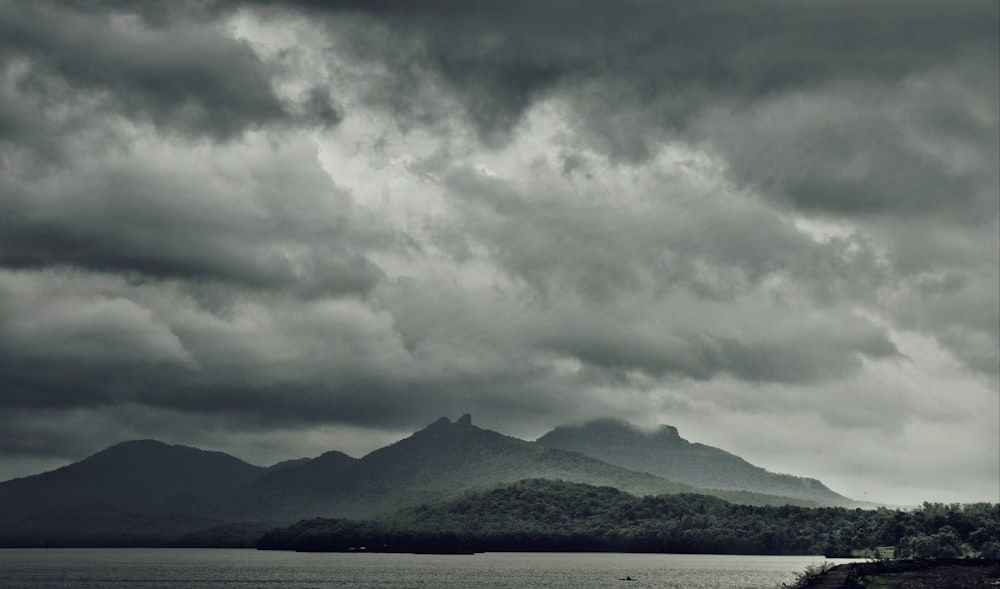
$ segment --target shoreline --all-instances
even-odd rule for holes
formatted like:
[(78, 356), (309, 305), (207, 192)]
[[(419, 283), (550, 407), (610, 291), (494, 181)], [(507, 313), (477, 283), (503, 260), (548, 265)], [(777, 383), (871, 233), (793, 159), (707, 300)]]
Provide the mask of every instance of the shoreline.
[(803, 585), (800, 589), (864, 589), (869, 587), (883, 589), (974, 589), (1000, 586), (1000, 560), (971, 559), (909, 559), (860, 562), (837, 565)]

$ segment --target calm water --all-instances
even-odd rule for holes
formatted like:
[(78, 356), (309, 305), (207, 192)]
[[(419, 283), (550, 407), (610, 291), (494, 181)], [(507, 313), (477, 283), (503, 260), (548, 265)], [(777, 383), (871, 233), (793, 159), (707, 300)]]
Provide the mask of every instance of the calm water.
[[(467, 556), (390, 554), (317, 554), (244, 550), (171, 549), (0, 549), (0, 586), (40, 588), (197, 588), (222, 587), (236, 589), (264, 587), (297, 588), (392, 588), (467, 589), (478, 588), (515, 589), (540, 588), (563, 589), (613, 588), (638, 589), (647, 587), (689, 589), (772, 589), (792, 580), (809, 564), (824, 562), (823, 557), (781, 557), (698, 555), (491, 553)], [(619, 581), (628, 575), (637, 580), (632, 582)]]

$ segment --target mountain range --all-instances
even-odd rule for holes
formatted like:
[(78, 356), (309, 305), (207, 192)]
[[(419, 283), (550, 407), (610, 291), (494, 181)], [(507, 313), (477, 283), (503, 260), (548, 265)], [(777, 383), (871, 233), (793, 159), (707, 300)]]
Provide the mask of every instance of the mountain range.
[(558, 428), (533, 443), (474, 426), (468, 414), (453, 422), (444, 417), (410, 436), (358, 459), (333, 450), (315, 458), (286, 461), (268, 468), (251, 465), (229, 455), (147, 440), (121, 443), (78, 462), (50, 472), (0, 483), (0, 545), (250, 545), (262, 529), (314, 517), (364, 518), (525, 479), (544, 478), (615, 488), (637, 496), (689, 493), (712, 495), (733, 503), (760, 505), (857, 505), (852, 501), (834, 493), (817, 481), (770, 473), (719, 449), (683, 441), (669, 425), (649, 435), (625, 423), (603, 420), (575, 427)]

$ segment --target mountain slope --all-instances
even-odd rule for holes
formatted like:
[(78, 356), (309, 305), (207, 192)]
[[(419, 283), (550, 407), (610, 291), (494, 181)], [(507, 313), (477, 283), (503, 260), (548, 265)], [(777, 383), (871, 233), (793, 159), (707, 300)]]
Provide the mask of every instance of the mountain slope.
[(552, 479), (615, 488), (636, 496), (690, 493), (710, 494), (734, 503), (757, 505), (814, 504), (808, 501), (744, 491), (703, 489), (618, 466), (578, 452), (551, 448), (475, 427), (467, 414), (453, 423), (445, 417), (407, 438), (357, 459), (332, 450), (315, 459), (294, 461), (268, 469), (250, 465), (228, 455), (146, 440), (119, 444), (72, 465), (50, 472), (0, 484), (0, 546), (247, 545), (255, 530), (307, 518), (323, 517), (360, 518), (449, 498), (467, 492), (528, 479)]
[(326, 503), (335, 497), (343, 498), (346, 481), (344, 474), (357, 464), (359, 460), (338, 451), (329, 451), (317, 458), (271, 470), (265, 475), (245, 486), (226, 494), (217, 511), (231, 519), (252, 518), (265, 521), (279, 522), (297, 518), (313, 517), (319, 513), (325, 513)]
[[(407, 438), (355, 460), (345, 456), (326, 455), (309, 463), (271, 473), (227, 497), (227, 506), (245, 513), (267, 514), (273, 521), (318, 517), (365, 517), (389, 510), (440, 500), (467, 490), (484, 488), (529, 478), (557, 479), (593, 485), (611, 486), (636, 495), (647, 495), (707, 492), (703, 489), (675, 482), (647, 473), (633, 471), (578, 453), (549, 448), (473, 426), (469, 414), (453, 422), (444, 417)], [(785, 498), (750, 493), (723, 491), (706, 491), (730, 501), (754, 504), (783, 504), (795, 501)]]
[(126, 442), (110, 447), (83, 460), (53, 471), (0, 483), (0, 523), (7, 523), (31, 518), (36, 515), (57, 512), (71, 512), (80, 505), (96, 510), (98, 505), (116, 510), (150, 508), (178, 495), (206, 497), (232, 490), (248, 483), (265, 473), (266, 469), (251, 465), (226, 454), (182, 446), (173, 446), (151, 440)]
[(717, 448), (697, 443), (692, 443), (680, 437), (676, 428), (664, 425), (654, 432), (645, 432), (625, 422), (612, 419), (601, 419), (578, 426), (561, 426), (539, 438), (536, 443), (546, 447), (578, 452), (629, 469), (653, 474), (675, 481), (703, 488), (738, 490), (785, 496), (815, 502), (822, 505), (853, 506), (859, 503), (834, 492), (817, 480), (773, 473), (751, 464), (738, 456)]

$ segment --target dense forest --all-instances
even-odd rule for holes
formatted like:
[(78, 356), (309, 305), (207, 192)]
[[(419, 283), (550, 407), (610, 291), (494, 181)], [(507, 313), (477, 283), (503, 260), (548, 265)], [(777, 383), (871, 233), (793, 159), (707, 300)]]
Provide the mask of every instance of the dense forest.
[(480, 492), (468, 493), (453, 500), (406, 509), (377, 519), (359, 521), (317, 518), (272, 531), (259, 538), (257, 548), (313, 551), (378, 550), (408, 552), (555, 551), (598, 551), (752, 554), (824, 554), (830, 556), (850, 556), (852, 551), (894, 546), (897, 556), (936, 557), (981, 556), (1000, 559), (1000, 504), (926, 504), (914, 510), (782, 507), (737, 505), (713, 497), (691, 494), (638, 497), (607, 487), (534, 479)]

